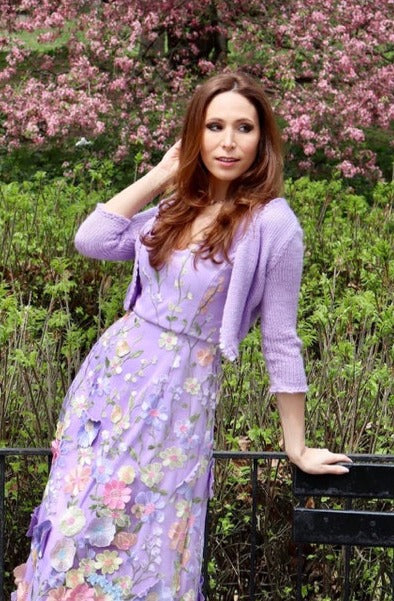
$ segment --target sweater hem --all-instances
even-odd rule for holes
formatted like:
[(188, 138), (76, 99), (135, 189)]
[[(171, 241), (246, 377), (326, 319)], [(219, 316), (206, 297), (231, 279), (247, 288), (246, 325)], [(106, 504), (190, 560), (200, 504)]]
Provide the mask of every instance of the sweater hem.
[(268, 391), (272, 394), (284, 393), (291, 394), (301, 393), (305, 393), (309, 390), (307, 385), (302, 385), (304, 386), (271, 386)]

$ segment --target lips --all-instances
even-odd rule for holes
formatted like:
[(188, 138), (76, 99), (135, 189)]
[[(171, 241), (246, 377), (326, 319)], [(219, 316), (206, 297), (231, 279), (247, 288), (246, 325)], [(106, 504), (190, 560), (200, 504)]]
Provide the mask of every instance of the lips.
[(220, 162), (228, 164), (232, 164), (237, 162), (240, 160), (232, 157), (217, 157), (216, 160)]

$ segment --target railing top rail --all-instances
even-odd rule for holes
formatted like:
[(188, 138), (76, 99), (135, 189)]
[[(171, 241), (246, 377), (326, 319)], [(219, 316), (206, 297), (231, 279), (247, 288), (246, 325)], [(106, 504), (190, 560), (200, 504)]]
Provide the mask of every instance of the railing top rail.
[(33, 447), (27, 448), (10, 448), (6, 447), (4, 448), (0, 448), (0, 456), (21, 456), (44, 455), (48, 455), (52, 451), (48, 448), (37, 448)]
[[(218, 459), (264, 459), (271, 460), (269, 459), (287, 460), (287, 455), (283, 452), (259, 451), (250, 451), (214, 450), (214, 457)], [(36, 447), (24, 448), (18, 448), (4, 447), (0, 449), (0, 456), (16, 456), (47, 455), (51, 452), (49, 448), (40, 448)], [(394, 463), (394, 455), (372, 454), (349, 454), (348, 456), (354, 461), (359, 462), (363, 461), (368, 462), (373, 462)]]

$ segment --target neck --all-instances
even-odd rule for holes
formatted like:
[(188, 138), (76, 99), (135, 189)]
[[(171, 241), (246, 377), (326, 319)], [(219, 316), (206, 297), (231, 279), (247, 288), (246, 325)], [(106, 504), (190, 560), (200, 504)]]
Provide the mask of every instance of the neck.
[(228, 182), (219, 181), (212, 178), (209, 187), (208, 196), (210, 200), (210, 204), (214, 204), (219, 203), (226, 201), (229, 184)]

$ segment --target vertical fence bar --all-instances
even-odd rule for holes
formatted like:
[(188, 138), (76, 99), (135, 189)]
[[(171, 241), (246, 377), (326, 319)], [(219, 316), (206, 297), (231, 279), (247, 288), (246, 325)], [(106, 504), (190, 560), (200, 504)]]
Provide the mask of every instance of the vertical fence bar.
[[(351, 546), (347, 545), (345, 548), (345, 568), (344, 589), (344, 593), (343, 597), (344, 601), (350, 601), (350, 562), (352, 550)], [(352, 500), (348, 498), (345, 503), (346, 510), (350, 510), (352, 506)]]
[(5, 557), (4, 559), (5, 551), (5, 456), (0, 455), (0, 601), (4, 601), (4, 571), (5, 565), (4, 566)]
[(257, 483), (258, 465), (258, 461), (255, 457), (252, 461), (251, 471), (252, 493), (252, 510), (251, 529), (250, 542), (251, 546), (250, 561), (250, 601), (255, 601), (255, 580), (256, 558), (256, 540), (257, 518)]
[(303, 552), (301, 544), (297, 544), (297, 571), (296, 594), (296, 601), (302, 601), (302, 593), (303, 571)]
[[(304, 551), (304, 545), (300, 543), (296, 543), (297, 557), (297, 569), (296, 592), (296, 601), (302, 601), (303, 599), (302, 589), (303, 579)], [(306, 505), (307, 497), (302, 497), (298, 499), (298, 503), (304, 506)]]
[(346, 601), (350, 601), (350, 562), (352, 550), (352, 548), (349, 544), (345, 548), (345, 568), (344, 589), (344, 593), (343, 600)]
[(209, 594), (208, 567), (208, 544), (210, 525), (210, 504), (208, 499), (207, 508), (205, 521), (204, 534), (204, 547), (203, 554), (202, 577), (202, 592), (205, 598), (207, 598)]
[(391, 575), (392, 593), (392, 600), (394, 601), (394, 548), (392, 554), (391, 571)]

